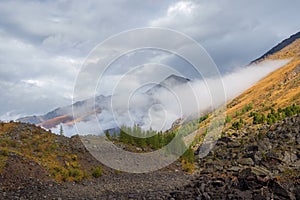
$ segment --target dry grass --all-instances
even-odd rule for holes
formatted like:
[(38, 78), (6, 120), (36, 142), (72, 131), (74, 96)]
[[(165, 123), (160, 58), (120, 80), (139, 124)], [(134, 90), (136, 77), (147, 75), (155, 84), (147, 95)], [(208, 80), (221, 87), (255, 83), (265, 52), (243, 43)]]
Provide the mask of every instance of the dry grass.
[[(300, 38), (288, 46), (284, 48), (280, 51), (274, 54), (269, 56), (264, 59), (292, 59), (289, 63), (273, 72), (227, 104), (227, 109), (226, 114), (232, 118), (231, 123), (226, 124), (224, 131), (229, 129), (233, 122), (237, 122), (241, 117), (245, 123), (249, 124), (252, 122), (252, 118), (249, 115), (250, 111), (240, 114), (236, 117), (236, 113), (241, 113), (242, 109), (246, 106), (250, 104), (254, 107), (252, 110), (261, 113), (267, 113), (271, 107), (275, 109), (282, 108), (295, 104), (300, 105)], [(201, 123), (200, 126), (201, 128), (188, 139), (195, 138), (196, 142), (194, 143), (201, 143), (204, 136), (205, 131), (210, 120), (210, 118)], [(198, 146), (196, 144), (195, 148)]]
[[(247, 90), (242, 94), (233, 100), (228, 104), (227, 115), (234, 117), (236, 112), (242, 109), (246, 105), (252, 103), (255, 111), (264, 113), (267, 108), (271, 107), (275, 109), (285, 107), (295, 103), (299, 105), (300, 103), (300, 75), (299, 71), (300, 65), (300, 38), (293, 43), (275, 54), (268, 57), (267, 59), (280, 59), (293, 58), (288, 64), (281, 68), (273, 72), (269, 75)], [(246, 115), (241, 116), (244, 120), (248, 120), (247, 113)]]

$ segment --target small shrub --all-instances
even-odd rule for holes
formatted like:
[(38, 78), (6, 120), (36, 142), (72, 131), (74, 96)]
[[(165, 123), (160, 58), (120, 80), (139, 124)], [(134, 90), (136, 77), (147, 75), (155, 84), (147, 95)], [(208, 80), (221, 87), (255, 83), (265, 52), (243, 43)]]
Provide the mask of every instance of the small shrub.
[(92, 175), (94, 178), (98, 178), (102, 176), (102, 168), (100, 167), (98, 167), (94, 169)]
[(69, 169), (69, 176), (72, 177), (76, 178), (80, 176), (80, 171), (77, 169)]
[(187, 162), (192, 163), (194, 163), (194, 158), (195, 160), (194, 156), (194, 152), (192, 148), (190, 146), (181, 157), (181, 158)]
[(239, 121), (237, 121), (233, 123), (231, 128), (235, 130), (239, 130), (242, 126), (242, 123)]
[(182, 170), (188, 173), (192, 173), (195, 169), (195, 165), (193, 163), (187, 162), (184, 160), (183, 159), (181, 163), (182, 167)]
[(8, 156), (9, 154), (9, 152), (7, 148), (2, 148), (1, 152), (0, 150), (0, 155), (4, 156)]
[(75, 155), (71, 155), (71, 159), (74, 161), (77, 161), (78, 160), (78, 156), (74, 154)]
[(230, 116), (226, 116), (225, 121), (225, 123), (230, 123), (232, 119)]

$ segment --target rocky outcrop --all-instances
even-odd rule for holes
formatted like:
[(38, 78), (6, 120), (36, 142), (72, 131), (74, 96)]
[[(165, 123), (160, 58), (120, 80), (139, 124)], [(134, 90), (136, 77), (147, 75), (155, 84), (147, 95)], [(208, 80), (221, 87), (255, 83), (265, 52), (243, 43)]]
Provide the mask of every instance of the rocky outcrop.
[(247, 128), (239, 132), (233, 136), (224, 137), (218, 140), (216, 146), (208, 156), (199, 161), (200, 172), (198, 177), (192, 183), (173, 192), (172, 197), (176, 199), (258, 199), (300, 199), (300, 136), (299, 132), (300, 128), (300, 116), (298, 115), (287, 119), (271, 126), (264, 125), (257, 130), (251, 128)]

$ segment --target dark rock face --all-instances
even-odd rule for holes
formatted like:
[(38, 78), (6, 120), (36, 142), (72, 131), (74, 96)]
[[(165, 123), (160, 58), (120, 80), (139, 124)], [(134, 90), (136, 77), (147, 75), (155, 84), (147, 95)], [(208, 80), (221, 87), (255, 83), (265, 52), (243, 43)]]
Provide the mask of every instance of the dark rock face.
[(289, 118), (272, 126), (263, 125), (259, 130), (250, 129), (241, 131), (237, 138), (233, 139), (226, 137), (221, 138), (211, 153), (206, 157), (199, 161), (200, 173), (198, 177), (192, 181), (192, 183), (181, 188), (170, 194), (175, 199), (270, 199), (299, 199), (300, 195), (300, 146), (298, 142), (300, 136), (299, 132), (300, 128), (300, 115)]

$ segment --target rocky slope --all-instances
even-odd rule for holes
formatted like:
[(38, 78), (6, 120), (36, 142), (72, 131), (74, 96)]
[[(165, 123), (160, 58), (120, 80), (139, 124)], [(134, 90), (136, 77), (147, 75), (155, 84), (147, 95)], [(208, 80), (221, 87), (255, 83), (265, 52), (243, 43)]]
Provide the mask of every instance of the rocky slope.
[[(77, 135), (70, 138), (54, 134), (34, 125), (14, 122), (6, 123), (0, 122), (0, 199), (88, 199), (121, 199), (149, 197), (155, 198), (159, 196), (170, 197), (170, 192), (181, 185), (187, 184), (192, 176), (185, 173), (181, 170), (181, 166), (178, 161), (164, 169), (152, 173), (142, 174), (130, 174), (117, 171), (104, 166), (91, 155), (82, 144), (81, 140)], [(97, 168), (102, 169), (96, 178), (94, 173)]]
[(200, 170), (197, 178), (193, 180), (191, 184), (178, 188), (178, 190), (171, 193), (172, 197), (176, 199), (276, 199), (280, 200), (285, 199), (300, 199), (300, 136), (299, 132), (300, 128), (300, 115), (285, 119), (271, 126), (265, 125), (256, 130), (250, 127), (247, 127), (230, 136), (225, 136), (219, 139), (215, 147), (208, 156), (199, 161)]
[[(218, 140), (217, 144), (207, 157), (198, 161), (199, 168), (194, 175), (186, 174), (175, 168), (178, 163), (166, 169), (146, 174), (130, 174), (110, 171), (104, 168), (104, 175), (99, 178), (86, 178), (78, 182), (57, 182), (51, 177), (47, 168), (36, 160), (16, 152), (12, 148), (6, 153), (1, 149), (1, 161), (6, 163), (1, 169), (0, 184), (0, 199), (174, 199), (279, 199), (300, 199), (300, 115), (284, 119), (284, 120), (272, 125), (263, 125), (258, 128), (246, 127), (234, 133), (226, 134)], [(70, 147), (79, 156), (78, 161), (85, 167), (92, 161), (88, 153), (83, 153), (81, 157), (79, 152), (84, 152), (79, 143), (73, 141)], [(31, 126), (24, 125), (27, 129)], [(6, 157), (4, 162), (2, 156)]]

